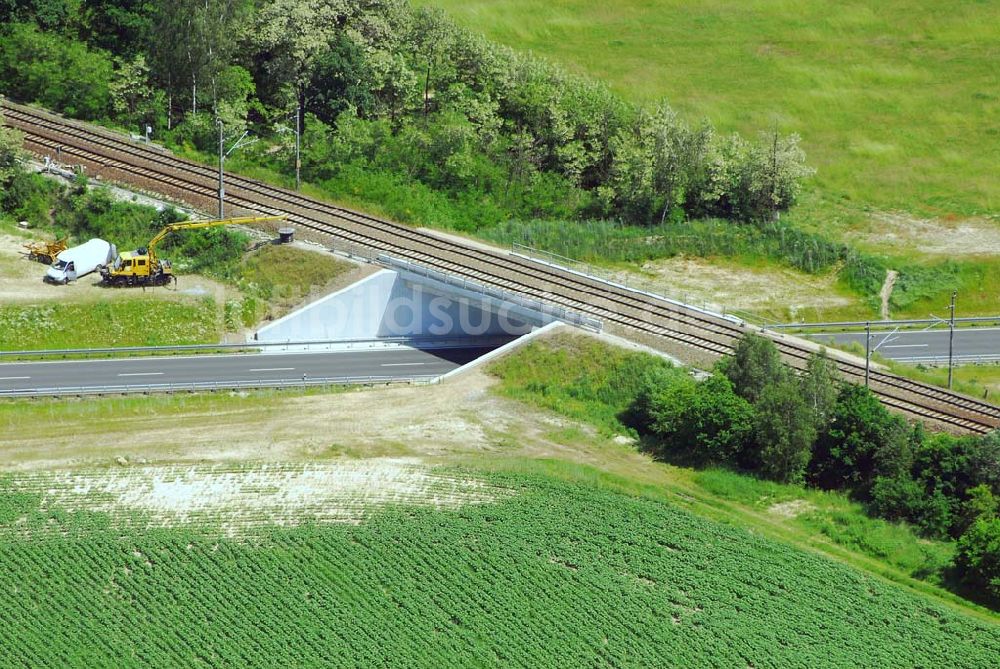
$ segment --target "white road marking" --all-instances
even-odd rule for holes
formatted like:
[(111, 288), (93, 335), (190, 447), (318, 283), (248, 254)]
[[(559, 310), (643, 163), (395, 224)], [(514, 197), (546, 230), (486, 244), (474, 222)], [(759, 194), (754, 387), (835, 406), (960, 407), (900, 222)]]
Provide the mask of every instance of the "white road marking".
[(284, 367), (280, 368), (256, 368), (248, 370), (254, 372), (258, 372), (281, 371), (292, 371), (296, 368), (288, 367)]
[(929, 345), (925, 343), (923, 344), (910, 344), (890, 345), (886, 345), (881, 348), (894, 348), (917, 347), (926, 347)]
[(119, 373), (118, 375), (119, 377), (134, 376), (144, 376), (159, 375), (163, 375), (165, 372), (139, 372), (137, 373)]
[(0, 377), (0, 380), (22, 380), (29, 379), (32, 377), (28, 376), (11, 376), (9, 377)]
[(427, 363), (421, 362), (409, 362), (407, 363), (386, 363), (379, 365), (383, 367), (404, 366), (412, 366), (423, 365)]

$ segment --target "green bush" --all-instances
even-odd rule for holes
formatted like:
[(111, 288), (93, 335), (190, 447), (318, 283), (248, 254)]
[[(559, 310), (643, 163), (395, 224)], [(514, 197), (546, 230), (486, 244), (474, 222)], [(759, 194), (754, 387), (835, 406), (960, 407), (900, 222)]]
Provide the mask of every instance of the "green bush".
[(1000, 602), (1000, 518), (979, 518), (959, 540), (957, 563), (964, 581), (972, 586), (985, 590), (995, 600)]
[(52, 211), (55, 207), (62, 189), (59, 184), (42, 176), (24, 171), (17, 171), (4, 189), (0, 190), (0, 209), (18, 220), (26, 220), (36, 227), (45, 226), (51, 222)]
[(770, 479), (787, 483), (801, 483), (812, 454), (812, 449), (817, 433), (817, 418), (803, 393), (798, 380), (791, 379), (766, 386), (754, 406), (755, 412), (753, 427), (753, 451), (751, 457), (743, 457), (743, 465)]
[(112, 57), (104, 51), (88, 49), (86, 45), (62, 35), (42, 32), (33, 24), (19, 23), (5, 27), (0, 35), (0, 84), (8, 94), (20, 100), (37, 102), (47, 107), (59, 110), (68, 115), (85, 119), (101, 119), (106, 117), (109, 107), (109, 86), (113, 73)]
[(812, 484), (825, 489), (849, 490), (863, 499), (869, 499), (872, 485), (879, 476), (896, 477), (907, 474), (912, 462), (909, 439), (910, 428), (901, 416), (889, 413), (874, 394), (865, 386), (846, 384), (841, 387), (836, 407), (827, 428), (820, 433), (813, 451), (809, 475)]
[(735, 392), (752, 404), (756, 404), (767, 387), (780, 384), (786, 380), (790, 372), (781, 360), (779, 351), (771, 339), (748, 332), (738, 343), (731, 357), (722, 358), (717, 364), (718, 370), (729, 379)]
[(715, 374), (699, 384), (691, 380), (685, 383), (674, 383), (652, 395), (648, 411), (651, 418), (649, 429), (656, 442), (659, 454), (701, 465), (712, 464), (735, 464), (749, 441), (755, 420), (754, 409), (747, 401), (736, 394), (728, 379), (720, 374)]

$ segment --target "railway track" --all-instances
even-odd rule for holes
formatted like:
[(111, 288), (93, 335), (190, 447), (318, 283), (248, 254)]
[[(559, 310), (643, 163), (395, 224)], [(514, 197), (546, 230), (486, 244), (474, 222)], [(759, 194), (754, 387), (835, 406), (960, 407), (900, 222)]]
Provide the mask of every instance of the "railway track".
[[(713, 355), (727, 355), (747, 328), (741, 324), (530, 260), (469, 245), (309, 198), (295, 192), (228, 173), (226, 177), (227, 202), (234, 207), (260, 213), (287, 215), (291, 222), (326, 238), (336, 247), (355, 246), (388, 254), (444, 272), (549, 302), (595, 318)], [(24, 132), (26, 148), (35, 154), (85, 166), (89, 175), (137, 186), (211, 211), (217, 200), (217, 171), (210, 167), (182, 159), (144, 145), (138, 145), (113, 132), (4, 101), (6, 122)], [(902, 412), (962, 432), (983, 433), (1000, 427), (1000, 409), (990, 403), (872, 369), (869, 383), (885, 405)], [(777, 335), (772, 337), (786, 362), (802, 370), (814, 349), (807, 343)], [(834, 354), (843, 377), (853, 381), (864, 381), (864, 366)]]

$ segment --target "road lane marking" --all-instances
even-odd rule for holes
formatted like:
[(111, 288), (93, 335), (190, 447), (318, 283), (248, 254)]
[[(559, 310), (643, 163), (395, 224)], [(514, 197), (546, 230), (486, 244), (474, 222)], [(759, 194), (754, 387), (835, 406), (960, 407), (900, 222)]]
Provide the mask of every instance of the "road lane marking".
[(29, 376), (11, 376), (9, 377), (0, 377), (0, 380), (24, 380), (32, 378)]
[(881, 348), (894, 348), (917, 347), (926, 347), (929, 345), (925, 343), (923, 344), (910, 344), (890, 345), (886, 345)]
[(280, 371), (292, 371), (296, 368), (288, 367), (283, 367), (281, 368), (256, 368), (248, 370), (251, 372), (259, 372)]
[(142, 376), (163, 375), (165, 372), (139, 372), (137, 373), (119, 373), (118, 375), (119, 377), (134, 376)]
[(424, 362), (409, 362), (405, 363), (386, 363), (379, 365), (383, 367), (404, 366), (414, 366), (427, 364)]

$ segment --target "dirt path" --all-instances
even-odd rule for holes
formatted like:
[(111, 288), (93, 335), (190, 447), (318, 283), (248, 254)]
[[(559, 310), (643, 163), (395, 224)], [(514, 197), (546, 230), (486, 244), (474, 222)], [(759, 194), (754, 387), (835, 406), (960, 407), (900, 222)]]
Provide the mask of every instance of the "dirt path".
[(898, 272), (894, 270), (888, 269), (884, 283), (880, 292), (881, 306), (881, 318), (884, 320), (889, 320), (889, 300), (895, 283), (898, 276)]

